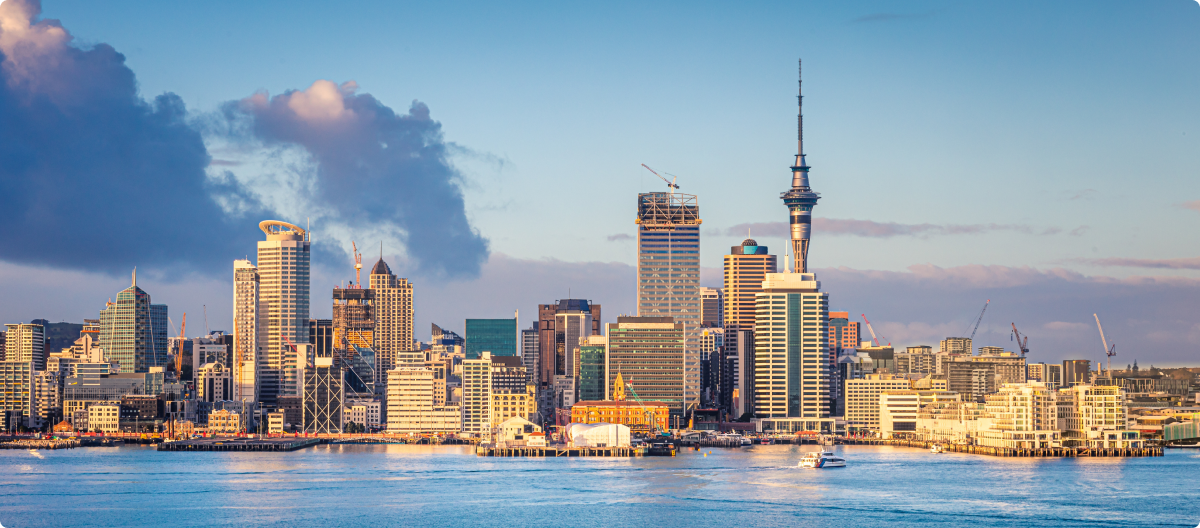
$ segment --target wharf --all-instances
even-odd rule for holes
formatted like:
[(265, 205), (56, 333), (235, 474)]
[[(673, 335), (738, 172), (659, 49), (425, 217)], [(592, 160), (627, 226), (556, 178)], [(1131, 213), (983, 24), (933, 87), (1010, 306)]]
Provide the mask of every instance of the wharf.
[(635, 457), (648, 455), (644, 449), (629, 447), (599, 447), (535, 446), (499, 447), (479, 445), (476, 450), (477, 456), (492, 457)]
[(11, 439), (0, 442), (0, 449), (42, 450), (68, 449), (81, 446), (79, 441), (74, 439), (56, 439), (52, 440), (36, 439)]
[(839, 438), (835, 443), (845, 445), (876, 445), (910, 447), (929, 449), (934, 445), (941, 445), (945, 452), (953, 452), (1005, 457), (1157, 457), (1163, 456), (1163, 448), (1158, 446), (1139, 448), (1080, 448), (1068, 447), (1046, 448), (1005, 448), (974, 445), (950, 444), (926, 441), (894, 439), (863, 439)]
[(252, 451), (269, 452), (289, 452), (327, 442), (326, 440), (317, 438), (272, 438), (260, 439), (238, 438), (204, 438), (160, 443), (157, 448), (158, 451), (231, 451), (248, 452)]

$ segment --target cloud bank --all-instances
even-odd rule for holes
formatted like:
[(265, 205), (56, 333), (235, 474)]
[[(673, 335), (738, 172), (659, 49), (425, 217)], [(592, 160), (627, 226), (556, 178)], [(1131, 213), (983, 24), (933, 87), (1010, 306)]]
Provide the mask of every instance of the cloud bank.
[[(937, 224), (906, 224), (849, 219), (835, 219), (816, 217), (813, 221), (813, 228), (819, 233), (832, 236), (855, 236), (873, 238), (888, 238), (904, 236), (923, 237), (946, 235), (964, 235), (991, 232), (1012, 232), (1033, 235), (1051, 235), (1061, 233), (1059, 228), (1037, 228), (1025, 225), (1003, 224), (972, 224), (968, 225), (954, 224), (941, 225)], [(726, 229), (723, 234), (730, 236), (738, 236), (750, 229), (751, 235), (784, 238), (790, 237), (789, 225), (782, 222), (741, 223)], [(1076, 236), (1083, 233), (1086, 228), (1082, 226), (1071, 231), (1071, 235)]]
[(270, 96), (263, 92), (223, 105), (219, 112), (200, 116), (190, 114), (180, 98), (168, 92), (146, 101), (138, 92), (136, 77), (119, 53), (106, 43), (82, 48), (57, 20), (41, 20), (38, 0), (8, 0), (0, 4), (0, 200), (0, 261), (65, 269), (93, 270), (122, 275), (135, 265), (180, 276), (193, 272), (213, 277), (228, 274), (231, 260), (254, 251), (258, 221), (271, 217), (302, 224), (309, 217), (333, 254), (345, 252), (343, 244), (328, 244), (328, 239), (364, 235), (404, 248), (404, 270), (431, 277), (474, 277), (487, 257), (488, 243), (468, 222), (460, 189), (461, 176), (449, 161), (449, 145), (424, 104), (414, 101), (406, 114), (398, 114), (350, 82), (317, 81), (307, 88)]

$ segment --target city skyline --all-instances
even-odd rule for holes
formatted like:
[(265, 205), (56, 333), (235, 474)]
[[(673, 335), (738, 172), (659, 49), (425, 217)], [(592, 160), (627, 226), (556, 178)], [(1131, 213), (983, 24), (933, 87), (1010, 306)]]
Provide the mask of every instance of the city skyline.
[[(666, 82), (684, 101), (720, 92), (747, 103), (745, 122), (714, 113), (714, 124), (741, 125), (706, 132), (735, 143), (734, 155), (695, 157), (715, 145), (669, 137), (696, 138), (672, 108), (643, 116), (654, 136), (643, 148), (607, 148), (599, 167), (616, 185), (591, 177), (576, 182), (542, 165), (557, 158), (507, 143), (478, 121), (497, 114), (464, 115), (468, 94), (436, 90), (437, 83), (409, 83), (321, 66), (310, 69), (271, 68), (268, 80), (241, 79), (274, 87), (256, 119), (276, 118), (275, 108), (332, 94), (348, 105), (371, 93), (396, 110), (413, 97), (428, 102), (434, 124), (445, 129), (446, 166), (459, 173), (462, 220), (478, 234), (444, 250), (485, 243), (476, 279), (450, 265), (464, 255), (450, 252), (431, 276), (402, 252), (417, 249), (371, 228), (376, 221), (399, 222), (369, 202), (364, 218), (330, 218), (314, 221), (312, 292), (319, 294), (352, 277), (347, 244), (385, 238), (385, 259), (412, 282), (417, 329), (434, 320), (461, 333), (463, 319), (505, 317), (516, 308), (530, 314), (547, 299), (583, 297), (608, 306), (606, 323), (636, 312), (631, 195), (659, 189), (661, 182), (638, 167), (641, 162), (679, 174), (680, 186), (706, 203), (701, 248), (701, 286), (720, 287), (720, 256), (744, 237), (747, 225), (761, 245), (782, 248), (788, 235), (771, 197), (778, 192), (793, 93), (784, 95), (797, 54), (809, 63), (809, 93), (813, 175), (825, 196), (813, 230), (819, 241), (811, 266), (832, 296), (830, 310), (864, 313), (897, 345), (930, 344), (968, 329), (984, 299), (995, 299), (976, 344), (1007, 346), (1010, 322), (1031, 336), (1031, 360), (1099, 359), (1101, 345), (1090, 315), (1099, 312), (1118, 347), (1117, 363), (1183, 364), (1200, 344), (1200, 321), (1187, 308), (1200, 290), (1192, 244), (1200, 191), (1194, 177), (1195, 133), (1180, 126), (1196, 115), (1196, 101), (1179, 99), (1184, 87), (1196, 84), (1195, 58), (1177, 50), (1169, 56), (1180, 63), (1146, 65), (1141, 76), (1115, 75), (1120, 90), (1145, 93), (1157, 79), (1159, 102), (1124, 107), (1111, 138), (1097, 141), (1084, 129), (1112, 93), (1096, 84), (1100, 51), (1082, 51), (1030, 28), (1054, 59), (1083, 58), (1055, 77), (1050, 59), (1013, 66), (1035, 48), (989, 54), (999, 71), (965, 68), (958, 84), (930, 85), (929, 80), (950, 81), (932, 60), (884, 65), (878, 35), (855, 47), (870, 58), (864, 61), (804, 39), (785, 47), (791, 57), (777, 53), (736, 70), (718, 58), (711, 65), (746, 75), (740, 83), (719, 82), (700, 92), (678, 81)], [(111, 263), (34, 262), (44, 256), (0, 255), (5, 295), (30, 301), (4, 310), (5, 321), (78, 320), (92, 316), (123, 280)], [(197, 119), (230, 98), (253, 103), (256, 86), (235, 94), (169, 77), (157, 54), (113, 31), (122, 25), (79, 4), (48, 2), (45, 10), (85, 45), (110, 41), (127, 59), (146, 100), (164, 91), (178, 92)], [(229, 262), (244, 255), (186, 244), (170, 251), (185, 258), (225, 261), (219, 277), (199, 268), (176, 273), (157, 249), (116, 245), (117, 258), (142, 267), (158, 301), (196, 316), (206, 305), (211, 329), (231, 330)], [(851, 12), (809, 9), (814, 20), (841, 19), (841, 38), (870, 28), (899, 39), (909, 51), (929, 50), (928, 43), (897, 34), (894, 25), (917, 24), (947, 38), (966, 38), (947, 27), (982, 8), (939, 6), (927, 13)], [(520, 188), (540, 199), (587, 192), (595, 217), (578, 238), (561, 236), (557, 226), (530, 223), (526, 212), (505, 203)], [(276, 219), (301, 225), (324, 204), (309, 200), (313, 210), (242, 218), (225, 232), (234, 233), (242, 254), (259, 220)], [(1193, 21), (1200, 11), (1181, 2), (1125, 13), (1136, 36), (1174, 11)], [(1043, 91), (1028, 87), (1010, 99), (994, 97), (1023, 84), (1008, 80), (965, 101), (963, 93), (1007, 70)], [(846, 107), (851, 97), (897, 73), (902, 64), (915, 67), (893, 91), (871, 90), (859, 109)], [(1069, 26), (1070, 35), (1111, 25), (1121, 10), (1114, 9)], [(250, 162), (226, 159), (229, 148), (207, 140), (212, 169), (245, 167)], [(894, 103), (924, 88), (925, 114)], [(909, 141), (880, 140), (906, 121), (915, 124)], [(1077, 91), (1080, 102), (1064, 106), (1064, 88), (1047, 89), (1051, 79)], [(572, 118), (612, 134), (612, 125), (586, 113)], [(974, 104), (978, 121), (938, 114)], [(1032, 146), (1047, 128), (1071, 142)], [(945, 127), (959, 127), (978, 143), (950, 141)], [(958, 93), (941, 107), (928, 105), (936, 94)], [(143, 11), (140, 15), (170, 27), (163, 12)], [(355, 200), (332, 196), (328, 207), (343, 209)], [(198, 45), (172, 39), (177, 49), (199, 54)], [(314, 303), (312, 317), (329, 317), (327, 303)], [(1169, 32), (1188, 46), (1200, 48), (1197, 38)], [(1164, 37), (1130, 49), (1153, 52)], [(1060, 8), (1032, 13), (1050, 18), (1071, 10)], [(316, 157), (328, 144), (302, 143)], [(637, 105), (664, 97), (655, 87)], [(283, 73), (308, 79), (278, 85)], [(600, 57), (601, 70), (610, 72), (613, 56)], [(1134, 181), (1143, 192), (1114, 192)], [(148, 236), (157, 246), (172, 246), (176, 241)], [(943, 66), (961, 64), (961, 57), (949, 53)], [(462, 313), (462, 300), (471, 300), (476, 312)], [(678, 52), (695, 65), (700, 53)], [(1064, 111), (1038, 118), (1033, 109)], [(546, 138), (519, 126), (527, 139)], [(878, 166), (855, 158), (891, 160)], [(1071, 128), (1054, 122), (1079, 117)], [(260, 142), (285, 141), (277, 136), (261, 136)]]

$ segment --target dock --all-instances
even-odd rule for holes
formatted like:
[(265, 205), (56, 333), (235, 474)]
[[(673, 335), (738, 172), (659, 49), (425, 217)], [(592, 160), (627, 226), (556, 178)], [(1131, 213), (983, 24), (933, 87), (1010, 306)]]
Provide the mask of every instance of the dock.
[(159, 443), (157, 449), (159, 451), (226, 451), (249, 452), (289, 452), (324, 443), (325, 439), (313, 438), (271, 438), (261, 439), (239, 438), (205, 438)]
[(916, 440), (890, 439), (856, 439), (846, 438), (835, 441), (841, 445), (873, 445), (911, 447), (929, 449), (936, 444), (941, 445), (945, 452), (952, 452), (1004, 457), (1056, 457), (1061, 458), (1080, 457), (1163, 457), (1163, 449), (1160, 445), (1140, 448), (1091, 448), (1069, 447), (1037, 448), (1006, 448), (975, 445), (953, 444)]
[(476, 450), (477, 456), (488, 457), (630, 457), (647, 456), (646, 449), (630, 447), (600, 447), (534, 446), (499, 447), (479, 445)]

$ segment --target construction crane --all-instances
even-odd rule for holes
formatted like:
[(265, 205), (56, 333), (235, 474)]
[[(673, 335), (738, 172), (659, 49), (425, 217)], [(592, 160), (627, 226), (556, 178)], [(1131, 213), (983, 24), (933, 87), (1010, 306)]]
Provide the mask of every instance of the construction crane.
[(653, 415), (652, 411), (647, 410), (647, 408), (643, 400), (638, 396), (631, 383), (631, 381), (625, 381), (625, 388), (632, 394), (634, 398), (640, 405), (643, 411), (643, 418), (649, 415), (649, 420), (653, 431), (665, 435), (666, 431), (659, 426), (657, 421), (657, 417)]
[[(871, 324), (864, 314), (861, 315), (866, 323), (867, 328), (872, 336), (872, 341), (875, 346), (880, 346), (879, 344), (880, 342), (875, 333)], [(888, 341), (888, 346), (892, 345)]]
[(1115, 347), (1115, 343), (1110, 346), (1107, 342), (1106, 337), (1104, 333), (1097, 314), (1094, 315), (1100, 334), (1107, 358), (1107, 369), (1109, 373), (1109, 377), (1111, 378), (1111, 357), (1116, 356)]
[(361, 275), (362, 263), (361, 254), (357, 251), (356, 243), (352, 241), (353, 254), (355, 263), (356, 277), (356, 288), (361, 289)]
[(648, 170), (653, 173), (661, 179), (666, 183), (669, 189), (677, 190), (680, 188), (675, 182), (676, 176), (672, 175), (673, 176), (672, 180), (667, 180), (666, 178), (643, 163), (640, 165)]
[(976, 321), (972, 330), (970, 334), (970, 339), (973, 341), (979, 326), (985, 313), (990, 303), (990, 299), (988, 299), (979, 316)]
[(1015, 323), (1012, 323), (1012, 329), (1015, 336), (1016, 341), (1021, 352), (1022, 357), (1026, 356), (1028, 352), (1027, 344), (1028, 340), (1028, 336), (1022, 337), (1017, 328), (1015, 327)]
[(175, 366), (176, 376), (180, 379), (182, 379), (182, 363), (185, 337), (186, 333), (186, 313), (184, 313), (182, 319), (179, 340), (178, 338), (179, 349), (175, 359)]

